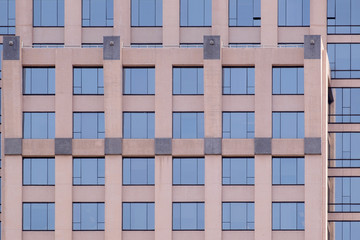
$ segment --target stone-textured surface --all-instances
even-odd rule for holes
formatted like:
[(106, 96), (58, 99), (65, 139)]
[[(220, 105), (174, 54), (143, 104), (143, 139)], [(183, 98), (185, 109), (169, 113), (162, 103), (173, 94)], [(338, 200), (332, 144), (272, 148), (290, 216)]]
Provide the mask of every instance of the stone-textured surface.
[(4, 149), (5, 151), (5, 155), (21, 155), (22, 153), (22, 139), (20, 138), (5, 138), (5, 145)]
[(3, 60), (19, 60), (20, 58), (20, 37), (18, 36), (4, 36), (3, 41)]
[(120, 36), (104, 36), (103, 43), (103, 59), (106, 60), (120, 60)]
[(204, 141), (204, 151), (205, 155), (211, 155), (222, 154), (222, 139), (220, 138), (205, 138)]
[(118, 155), (122, 154), (122, 139), (120, 138), (105, 138), (105, 155)]
[(304, 38), (304, 59), (320, 59), (321, 55), (321, 36), (319, 35), (305, 35)]
[(304, 141), (304, 151), (305, 155), (320, 155), (321, 153), (321, 138), (305, 138)]
[(220, 36), (216, 35), (206, 35), (204, 37), (204, 41), (203, 48), (204, 54), (203, 54), (204, 59), (220, 59)]
[(70, 138), (55, 138), (55, 155), (71, 155), (72, 153), (72, 139)]
[(254, 141), (254, 151), (256, 155), (271, 155), (272, 153), (272, 139), (270, 138), (255, 138)]
[(155, 141), (155, 154), (158, 155), (171, 155), (172, 153), (172, 139), (170, 138), (156, 138)]

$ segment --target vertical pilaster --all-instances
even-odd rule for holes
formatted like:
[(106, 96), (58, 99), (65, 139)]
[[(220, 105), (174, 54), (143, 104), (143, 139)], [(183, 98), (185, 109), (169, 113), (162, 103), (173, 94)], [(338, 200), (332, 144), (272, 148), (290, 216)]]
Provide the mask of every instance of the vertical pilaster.
[(22, 100), (22, 65), (20, 43), (20, 37), (4, 37), (3, 42), (4, 52), (3, 50), (2, 75), (2, 92), (4, 104), (3, 103), (2, 133), (4, 140), (4, 158), (2, 162), (2, 168), (7, 170), (2, 172), (2, 212), (1, 217), (3, 230), (2, 235), (3, 239), (22, 239), (22, 177), (22, 164), (21, 147), (17, 146), (21, 144), (22, 132), (22, 113), (23, 109)]
[(179, 12), (180, 5), (180, 1), (178, 0), (164, 0), (163, 3), (163, 45), (165, 46), (172, 45), (177, 46), (179, 45), (180, 37), (180, 10)]
[(324, 42), (327, 37), (327, 7), (326, 9), (327, 4), (327, 0), (318, 0), (314, 1), (310, 1), (310, 34), (315, 35), (321, 35), (323, 38)]
[(23, 42), (24, 46), (30, 46), (32, 45), (33, 37), (33, 1), (23, 0), (16, 0), (15, 3), (15, 12), (16, 10), (15, 16), (16, 34), (17, 36), (21, 36), (21, 41)]
[(228, 38), (229, 34), (228, 25), (228, 5), (229, 1), (219, 0), (213, 0), (212, 3), (212, 34), (215, 35), (220, 35), (221, 39), (221, 44), (228, 45)]
[[(272, 59), (273, 51), (272, 49), (261, 49), (261, 51), (256, 51), (255, 66), (255, 192), (255, 235), (255, 240), (272, 239), (272, 184), (272, 153), (271, 149), (272, 127), (272, 67), (271, 63)], [(264, 9), (262, 5), (262, 11)]]
[(81, 16), (82, 8), (82, 0), (65, 0), (64, 5), (65, 3), (65, 16), (64, 29), (65, 45), (68, 46), (80, 46), (82, 42), (82, 28)]
[(114, 0), (114, 35), (119, 35), (121, 36), (121, 40), (125, 46), (129, 46), (131, 42), (131, 0)]
[(278, 41), (278, 0), (268, 0), (266, 1), (261, 1), (261, 44), (264, 45), (268, 45), (273, 46), (277, 45)]

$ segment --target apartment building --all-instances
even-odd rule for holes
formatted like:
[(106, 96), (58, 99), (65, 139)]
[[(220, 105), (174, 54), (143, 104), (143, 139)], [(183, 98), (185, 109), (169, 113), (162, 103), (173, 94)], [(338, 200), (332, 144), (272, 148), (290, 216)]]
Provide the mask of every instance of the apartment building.
[(358, 240), (360, 235), (360, 110), (360, 1), (353, 0), (0, 0), (1, 158), (1, 240), (183, 240), (234, 240)]

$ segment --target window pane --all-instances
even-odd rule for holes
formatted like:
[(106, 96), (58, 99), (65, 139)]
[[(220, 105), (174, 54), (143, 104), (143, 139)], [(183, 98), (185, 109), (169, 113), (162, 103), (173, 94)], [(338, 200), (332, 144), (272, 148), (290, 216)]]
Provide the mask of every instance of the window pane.
[(252, 112), (223, 112), (223, 138), (254, 138), (254, 113)]
[(206, 26), (211, 26), (211, 4), (212, 4), (211, 0), (181, 0), (180, 3), (180, 26), (184, 27), (191, 26), (195, 26), (199, 27)]
[(73, 185), (103, 185), (104, 183), (105, 169), (104, 167), (105, 163), (104, 158), (74, 158), (73, 163)]
[(143, 113), (139, 112), (124, 112), (123, 115), (123, 126), (124, 138), (141, 139), (150, 139), (154, 138), (155, 130), (155, 124), (154, 120), (155, 114), (151, 112), (147, 112)]
[(309, 26), (310, 18), (310, 0), (279, 0), (278, 3), (278, 22), (279, 26)]
[(222, 222), (223, 226), (222, 230), (254, 230), (254, 203), (244, 203), (235, 202), (231, 203), (222, 203), (223, 211), (223, 218)]
[(304, 136), (304, 113), (302, 112), (273, 112), (273, 138), (303, 138)]
[[(15, 0), (0, 0), (0, 33), (1, 35), (10, 34), (15, 34)], [(1, 78), (1, 73), (0, 75), (0, 80)], [(1, 65), (0, 63), (0, 67), (1, 69)]]
[(203, 68), (187, 68), (183, 67), (185, 68), (173, 68), (173, 94), (195, 94), (193, 95), (199, 94), (203, 94), (204, 92), (204, 77)]
[(260, 0), (229, 0), (229, 26), (260, 26)]
[(183, 138), (187, 139), (202, 138), (204, 137), (204, 113), (200, 112), (197, 113), (193, 112), (182, 112), (180, 113), (173, 113), (173, 138)]
[(123, 184), (126, 185), (153, 185), (154, 183), (154, 176), (155, 172), (154, 163), (154, 158), (123, 158)]
[(76, 139), (101, 139), (105, 137), (104, 115), (105, 114), (100, 112), (98, 113), (86, 113), (82, 112), (84, 113), (73, 113), (73, 137)]
[(236, 185), (250, 185), (254, 184), (254, 158), (223, 158), (223, 185), (233, 184)]
[(53, 158), (24, 158), (23, 161), (23, 184), (26, 185), (54, 185), (55, 175), (55, 159)]
[(223, 68), (223, 94), (254, 94), (255, 84), (255, 72), (253, 67), (244, 68), (236, 67), (225, 67), (227, 68)]
[(104, 94), (104, 86), (103, 77), (104, 79), (103, 72), (103, 68), (74, 68), (74, 73), (73, 75), (74, 79), (73, 90), (74, 94), (95, 94), (101, 95), (99, 94)]
[(23, 203), (23, 230), (44, 231), (55, 230), (54, 225), (55, 212), (54, 203)]
[(104, 203), (73, 203), (73, 230), (104, 230)]
[(162, 26), (162, 0), (131, 0), (131, 26), (135, 27), (136, 26), (149, 26), (158, 27)]
[(64, 0), (34, 0), (34, 6), (33, 4), (34, 9), (33, 16), (34, 21), (33, 23), (34, 27), (63, 27), (64, 25)]
[(23, 121), (24, 126), (23, 127), (23, 131), (24, 131), (23, 135), (24, 139), (53, 139), (55, 134), (55, 113), (50, 113), (43, 112), (45, 113), (35, 112), (24, 112), (23, 115), (24, 120)]
[(55, 94), (55, 68), (24, 68), (23, 71), (23, 93), (26, 94)]
[(173, 230), (204, 230), (204, 203), (173, 203)]
[(273, 94), (304, 94), (304, 71), (302, 67), (285, 67), (278, 68), (277, 66), (277, 68), (273, 68)]
[(304, 158), (273, 158), (273, 163), (272, 167), (273, 173), (273, 184), (304, 184)]
[(154, 223), (155, 219), (154, 214), (154, 203), (123, 203), (123, 230), (154, 230)]
[(123, 69), (124, 73), (124, 78), (123, 76), (124, 82), (124, 94), (145, 94), (143, 95), (151, 94), (155, 94), (155, 68), (125, 68)]
[(304, 230), (304, 203), (282, 202), (284, 203), (272, 203), (272, 209), (273, 213), (272, 222), (272, 229), (275, 230)]
[(82, 3), (82, 26), (85, 27), (92, 26), (96, 27), (100, 27), (113, 26), (113, 0), (83, 0)]
[(173, 161), (173, 184), (180, 185), (193, 185), (204, 184), (204, 158), (174, 158)]

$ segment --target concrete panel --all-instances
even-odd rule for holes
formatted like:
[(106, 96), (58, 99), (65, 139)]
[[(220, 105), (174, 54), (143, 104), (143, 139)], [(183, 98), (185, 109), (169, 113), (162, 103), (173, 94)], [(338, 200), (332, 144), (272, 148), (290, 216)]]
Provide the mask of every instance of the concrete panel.
[(204, 140), (202, 139), (174, 139), (173, 142), (173, 156), (182, 156), (197, 157), (195, 156), (203, 157), (204, 153)]
[(173, 231), (172, 234), (172, 240), (182, 240), (186, 239), (197, 240), (205, 240), (205, 231)]
[(105, 187), (103, 186), (73, 186), (73, 202), (104, 202), (105, 200)]
[(280, 157), (290, 156), (294, 157), (295, 156), (304, 156), (304, 139), (272, 139), (272, 155), (275, 156), (282, 156)]
[(180, 43), (202, 43), (203, 41), (203, 36), (206, 35), (210, 35), (211, 33), (211, 27), (180, 27)]
[(238, 201), (243, 202), (253, 202), (255, 199), (254, 190), (255, 192), (255, 187), (253, 186), (247, 185), (249, 186), (224, 185), (222, 189), (222, 201), (234, 202)]
[(123, 186), (122, 189), (122, 201), (127, 202), (154, 202), (155, 200), (155, 187), (153, 186)]
[(105, 231), (73, 231), (72, 236), (72, 240), (85, 240), (83, 239), (90, 240), (104, 240), (105, 238)]
[(23, 139), (22, 142), (22, 155), (27, 156), (46, 157), (55, 155), (55, 150), (54, 146), (55, 144), (55, 140), (53, 139)]
[(104, 143), (104, 139), (73, 139), (73, 155), (76, 156), (104, 156), (104, 148), (105, 150)]
[(47, 43), (45, 44), (52, 43), (63, 43), (64, 41), (64, 28), (60, 28), (56, 27), (52, 28), (53, 27), (35, 27), (37, 28), (33, 28), (33, 42), (36, 43)]
[(131, 43), (162, 43), (163, 41), (163, 29), (159, 27), (132, 27), (131, 30)]
[(272, 240), (290, 240), (288, 239), (295, 240), (301, 240), (305, 239), (305, 231), (287, 231), (283, 230), (281, 231), (273, 231), (272, 234)]
[(127, 240), (145, 240), (143, 239), (150, 240), (155, 240), (155, 231), (123, 231), (122, 236), (123, 237), (118, 239)]
[(304, 201), (305, 199), (305, 186), (303, 185), (293, 186), (295, 185), (290, 185), (286, 186), (273, 186), (272, 189), (272, 201), (277, 202), (295, 202)]
[(22, 198), (23, 202), (55, 202), (55, 186), (25, 186), (21, 189), (23, 190), (23, 194)]
[(211, 155), (222, 154), (222, 139), (220, 138), (205, 138), (204, 141), (204, 151), (205, 155)]
[(19, 60), (20, 58), (20, 37), (18, 36), (4, 36), (3, 39), (3, 60)]
[(207, 36), (204, 36), (204, 45), (203, 49), (204, 53), (204, 59), (220, 59), (220, 47), (221, 49), (220, 42), (220, 36), (209, 35), (205, 35)]
[(304, 38), (304, 59), (320, 59), (321, 57), (321, 36), (319, 35), (305, 35)]
[(235, 156), (239, 157), (240, 156), (244, 157), (253, 156), (254, 154), (254, 139), (222, 139), (222, 155), (225, 156)]
[(122, 138), (105, 138), (105, 155), (118, 155), (122, 154)]
[(158, 155), (171, 155), (172, 153), (172, 139), (170, 138), (156, 138), (155, 141), (155, 154)]
[(120, 36), (104, 36), (103, 41), (103, 59), (106, 60), (120, 60)]
[(40, 240), (55, 240), (55, 232), (53, 231), (24, 231), (22, 236), (22, 240), (31, 240), (35, 239)]
[(132, 157), (145, 157), (154, 156), (154, 139), (123, 139), (123, 156)]
[(175, 202), (204, 202), (205, 200), (205, 190), (204, 186), (173, 186), (172, 196), (172, 201)]
[(222, 234), (222, 240), (230, 240), (239, 239), (254, 240), (255, 236), (254, 235), (254, 231), (223, 231)]
[(3, 154), (8, 155), (21, 155), (22, 153), (22, 139), (20, 138), (5, 138), (5, 149), (4, 147), (5, 153)]
[(320, 155), (321, 153), (321, 138), (305, 138), (304, 141), (304, 152), (305, 154)]
[(72, 153), (72, 139), (70, 138), (55, 138), (55, 155), (71, 155)]
[(270, 138), (255, 138), (254, 143), (254, 151), (255, 155), (271, 155), (272, 153), (272, 139)]

